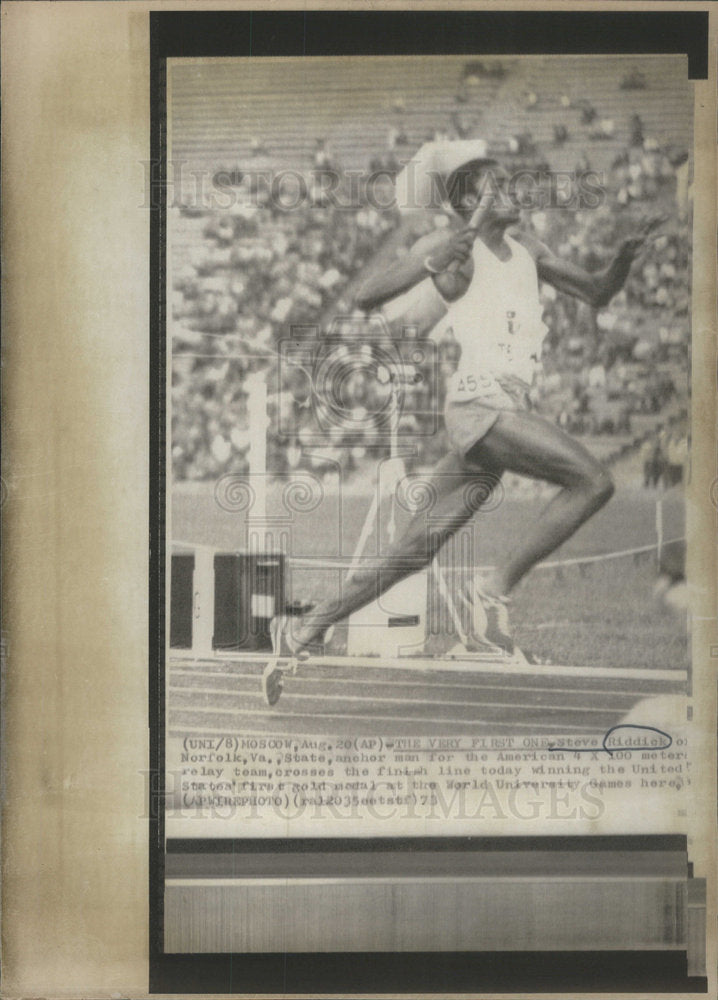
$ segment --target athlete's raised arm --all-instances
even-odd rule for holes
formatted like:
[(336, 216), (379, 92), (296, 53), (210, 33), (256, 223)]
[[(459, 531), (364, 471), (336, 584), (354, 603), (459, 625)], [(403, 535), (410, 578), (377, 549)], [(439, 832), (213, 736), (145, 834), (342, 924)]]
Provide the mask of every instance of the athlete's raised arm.
[(367, 312), (378, 308), (388, 301), (407, 291), (429, 276), (444, 275), (451, 264), (455, 261), (462, 264), (469, 258), (476, 231), (468, 226), (458, 231), (437, 231), (422, 237), (414, 244), (406, 255), (398, 259), (388, 268), (370, 275), (359, 289), (355, 299), (357, 307)]
[(575, 264), (559, 257), (536, 237), (523, 231), (516, 233), (515, 238), (523, 244), (535, 258), (539, 279), (550, 284), (558, 290), (572, 295), (586, 302), (595, 308), (604, 308), (623, 287), (633, 262), (643, 249), (648, 238), (655, 229), (665, 221), (663, 216), (655, 216), (643, 221), (634, 235), (623, 240), (613, 259), (604, 270), (596, 272), (590, 272)]

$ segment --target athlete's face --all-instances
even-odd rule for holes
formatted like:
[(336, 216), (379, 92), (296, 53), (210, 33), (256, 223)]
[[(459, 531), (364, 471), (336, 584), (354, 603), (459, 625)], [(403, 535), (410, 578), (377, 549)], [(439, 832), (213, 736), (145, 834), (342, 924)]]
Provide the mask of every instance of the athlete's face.
[(508, 225), (514, 224), (520, 220), (520, 210), (512, 201), (508, 192), (510, 175), (500, 164), (495, 164), (477, 171), (473, 176), (471, 186), (472, 190), (467, 196), (464, 203), (466, 209), (465, 213), (469, 218), (477, 206), (482, 196), (486, 193), (493, 195), (494, 199), (488, 214), (488, 219)]

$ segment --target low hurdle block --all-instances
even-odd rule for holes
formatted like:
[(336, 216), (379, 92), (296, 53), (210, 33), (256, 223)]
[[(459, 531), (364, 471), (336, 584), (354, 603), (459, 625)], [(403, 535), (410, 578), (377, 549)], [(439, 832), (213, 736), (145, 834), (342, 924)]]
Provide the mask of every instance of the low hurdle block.
[(427, 637), (426, 631), (428, 571), (422, 571), (400, 581), (375, 600), (350, 616), (347, 640), (347, 653), (351, 656), (379, 656), (385, 658), (393, 658), (422, 651)]
[(188, 650), (195, 656), (207, 656), (222, 650), (252, 652), (271, 651), (270, 621), (276, 612), (283, 610), (285, 602), (285, 561), (283, 553), (265, 552), (221, 552), (198, 545), (195, 549), (177, 546), (172, 554), (170, 593), (170, 648)]

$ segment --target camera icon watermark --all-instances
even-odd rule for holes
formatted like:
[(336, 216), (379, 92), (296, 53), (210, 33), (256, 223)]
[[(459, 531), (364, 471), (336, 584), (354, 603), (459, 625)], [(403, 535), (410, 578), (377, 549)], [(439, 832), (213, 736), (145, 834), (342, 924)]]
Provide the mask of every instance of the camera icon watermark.
[(292, 438), (300, 426), (303, 444), (325, 445), (331, 443), (346, 445), (381, 446), (403, 437), (417, 438), (435, 435), (439, 425), (439, 360), (434, 342), (418, 338), (414, 327), (404, 327), (398, 336), (392, 336), (384, 317), (376, 315), (370, 317), (336, 316), (323, 337), (315, 326), (292, 326), (289, 337), (279, 343), (279, 381), (286, 404), (279, 411), (279, 433)]

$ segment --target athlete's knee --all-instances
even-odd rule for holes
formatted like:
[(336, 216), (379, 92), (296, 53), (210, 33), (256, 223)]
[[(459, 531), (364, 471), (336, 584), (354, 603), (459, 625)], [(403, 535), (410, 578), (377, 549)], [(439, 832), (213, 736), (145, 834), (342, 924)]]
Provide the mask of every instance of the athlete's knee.
[(602, 466), (594, 481), (594, 485), (597, 502), (602, 506), (608, 502), (615, 493), (615, 484), (612, 474), (606, 469)]
[(585, 493), (590, 504), (597, 508), (606, 504), (611, 498), (615, 491), (615, 484), (611, 473), (604, 467), (597, 463), (583, 467), (576, 471), (576, 486)]

